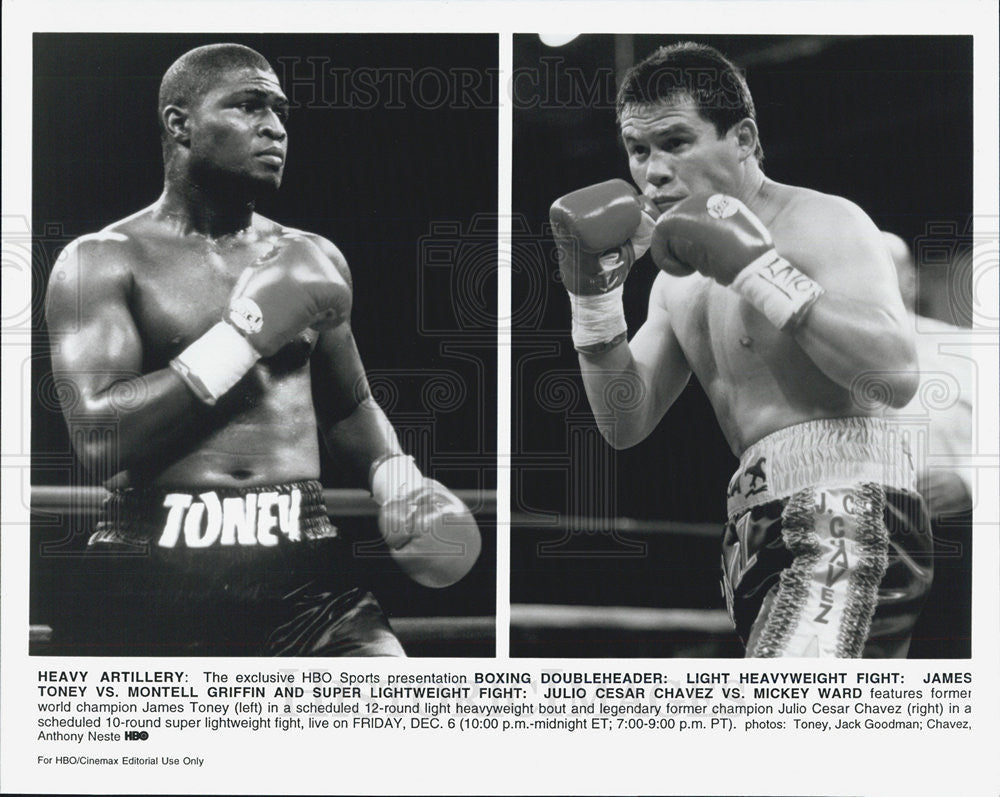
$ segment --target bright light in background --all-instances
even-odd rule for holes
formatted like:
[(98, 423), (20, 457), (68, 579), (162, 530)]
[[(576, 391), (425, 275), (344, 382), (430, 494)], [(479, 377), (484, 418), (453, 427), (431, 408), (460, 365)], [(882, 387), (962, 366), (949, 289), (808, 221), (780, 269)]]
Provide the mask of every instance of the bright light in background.
[(560, 47), (572, 41), (579, 36), (579, 34), (561, 33), (539, 33), (539, 37), (542, 43), (549, 47)]

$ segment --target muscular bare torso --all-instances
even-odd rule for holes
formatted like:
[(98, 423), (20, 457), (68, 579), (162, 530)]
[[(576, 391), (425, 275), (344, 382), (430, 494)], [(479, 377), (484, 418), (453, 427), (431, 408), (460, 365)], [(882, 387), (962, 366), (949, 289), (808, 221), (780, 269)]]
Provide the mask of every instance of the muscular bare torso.
[[(319, 461), (316, 419), (311, 392), (309, 359), (318, 334), (309, 329), (275, 355), (261, 361), (211, 409), (196, 407), (188, 424), (126, 474), (120, 474), (115, 483), (196, 487), (246, 486), (319, 477)], [(148, 374), (168, 367), (169, 361), (220, 319), (234, 284), (242, 270), (268, 251), (285, 230), (280, 225), (255, 215), (250, 229), (234, 236), (215, 240), (193, 235), (179, 235), (149, 209), (104, 230), (121, 236), (115, 265), (123, 282), (124, 296), (141, 345), (141, 374)], [(80, 279), (87, 279), (86, 270), (109, 265), (83, 262)]]
[[(857, 406), (848, 390), (828, 378), (799, 346), (791, 332), (780, 331), (736, 292), (699, 273), (680, 278), (661, 273), (654, 284), (654, 301), (662, 302), (686, 360), (708, 395), (726, 439), (736, 455), (767, 434), (797, 423), (823, 418), (881, 414), (881, 409)], [(799, 252), (811, 245), (795, 222), (794, 203), (816, 192), (774, 184), (755, 210), (772, 235), (778, 253)]]

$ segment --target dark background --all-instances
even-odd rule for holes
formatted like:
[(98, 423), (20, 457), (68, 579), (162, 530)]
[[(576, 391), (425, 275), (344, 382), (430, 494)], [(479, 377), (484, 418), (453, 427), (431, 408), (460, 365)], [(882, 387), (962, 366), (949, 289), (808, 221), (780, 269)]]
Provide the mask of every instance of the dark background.
[[(718, 586), (718, 539), (725, 516), (724, 489), (736, 465), (701, 388), (694, 379), (650, 437), (633, 449), (616, 453), (600, 439), (587, 404), (569, 336), (570, 314), (546, 225), (550, 202), (566, 192), (614, 177), (629, 178), (627, 160), (617, 134), (613, 99), (621, 71), (661, 45), (689, 39), (715, 46), (744, 69), (756, 106), (768, 177), (846, 197), (863, 207), (881, 229), (897, 233), (918, 251), (921, 313), (968, 325), (966, 310), (955, 297), (952, 263), (920, 255), (936, 242), (953, 254), (968, 246), (963, 237), (972, 209), (972, 37), (829, 37), (807, 36), (585, 35), (558, 49), (544, 46), (535, 34), (515, 36), (513, 207), (521, 232), (514, 245), (514, 267), (513, 448), (517, 466), (513, 483), (512, 602), (677, 607), (722, 607)], [(631, 333), (641, 325), (656, 268), (645, 258), (636, 265), (625, 286), (626, 313)], [(610, 532), (614, 517), (710, 524), (681, 533)], [(953, 617), (969, 615), (967, 558), (948, 607)], [(939, 589), (955, 580), (944, 574)], [(577, 516), (598, 518), (597, 522), (576, 521)]]
[[(497, 36), (489, 35), (36, 34), (34, 44), (33, 177), (34, 285), (32, 476), (34, 485), (78, 485), (90, 483), (74, 462), (53, 389), (42, 308), (44, 287), (54, 259), (68, 241), (151, 205), (162, 191), (162, 164), (156, 113), (159, 82), (169, 65), (189, 48), (229, 40), (255, 48), (273, 65), (292, 104), (288, 159), (282, 189), (258, 202), (257, 211), (282, 223), (324, 235), (343, 251), (352, 269), (355, 290), (352, 324), (374, 392), (420, 465), (452, 488), (495, 489), (496, 361)], [(472, 575), (455, 588), (441, 592), (416, 587), (383, 559), (365, 564), (390, 614), (493, 614), (495, 601), (495, 527), (492, 512), (483, 517), (484, 552)], [(40, 542), (66, 537), (63, 553), (82, 546), (89, 530), (36, 514), (31, 622), (45, 622), (47, 579), (58, 578), (64, 557), (38, 555)], [(368, 486), (346, 484), (333, 462), (323, 461), (324, 486)], [(364, 522), (347, 521), (340, 526), (363, 535), (373, 532)]]

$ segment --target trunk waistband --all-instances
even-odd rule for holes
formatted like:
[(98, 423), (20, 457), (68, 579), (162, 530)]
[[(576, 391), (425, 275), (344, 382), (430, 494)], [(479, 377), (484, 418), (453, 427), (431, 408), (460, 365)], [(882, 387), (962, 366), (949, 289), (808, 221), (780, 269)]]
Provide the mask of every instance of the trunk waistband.
[(265, 485), (246, 488), (218, 488), (194, 491), (130, 488), (113, 492), (105, 501), (96, 530), (89, 540), (89, 545), (110, 543), (137, 544), (153, 543), (162, 548), (272, 547), (290, 542), (335, 537), (338, 531), (329, 522), (320, 483), (310, 480), (276, 485)]
[(914, 465), (904, 429), (881, 418), (849, 417), (811, 421), (791, 426), (768, 435), (752, 445), (741, 455), (739, 468), (731, 479), (727, 493), (727, 512), (730, 519), (758, 505), (785, 498), (810, 486), (849, 486), (864, 482), (913, 491), (915, 487)]

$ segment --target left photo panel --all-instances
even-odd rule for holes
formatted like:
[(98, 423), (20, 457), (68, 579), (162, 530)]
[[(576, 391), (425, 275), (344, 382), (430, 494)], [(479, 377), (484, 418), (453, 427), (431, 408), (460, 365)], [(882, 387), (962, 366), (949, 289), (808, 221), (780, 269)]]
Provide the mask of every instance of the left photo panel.
[(22, 222), (32, 261), (32, 356), (22, 369), (31, 382), (32, 509), (28, 651), (35, 656), (494, 656), (496, 600), (498, 36), (467, 34), (36, 34), (33, 39), (32, 218)]

